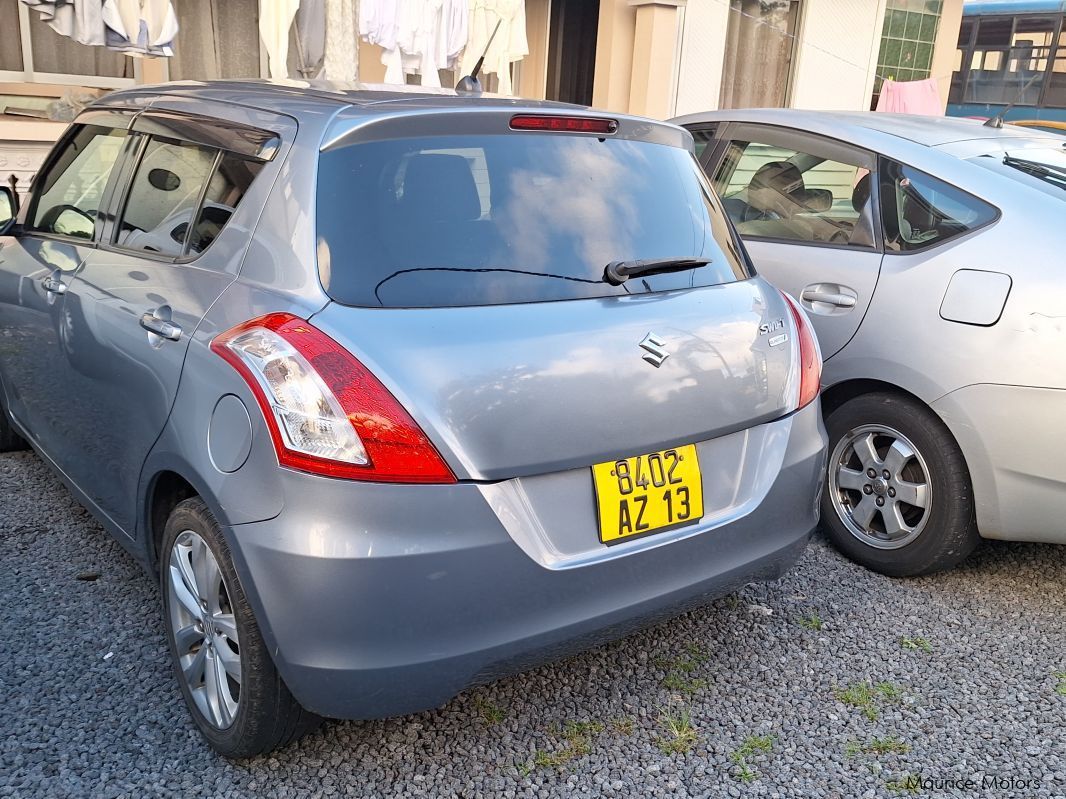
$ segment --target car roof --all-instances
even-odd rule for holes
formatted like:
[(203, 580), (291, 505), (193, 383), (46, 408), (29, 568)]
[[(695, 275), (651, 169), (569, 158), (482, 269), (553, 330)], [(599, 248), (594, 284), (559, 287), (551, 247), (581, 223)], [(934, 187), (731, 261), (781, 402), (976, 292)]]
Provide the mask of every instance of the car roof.
[(809, 111), (794, 109), (746, 109), (700, 113), (677, 118), (672, 122), (685, 125), (703, 122), (749, 122), (789, 127), (818, 133), (861, 145), (870, 139), (870, 132), (892, 135), (927, 147), (938, 147), (956, 142), (989, 139), (1034, 139), (1033, 129), (992, 128), (984, 126), (982, 120), (953, 117), (940, 117), (874, 112)]
[(549, 108), (563, 110), (588, 110), (583, 106), (547, 101), (533, 101), (489, 93), (465, 94), (452, 89), (412, 86), (337, 82), (321, 80), (262, 80), (179, 81), (115, 91), (102, 98), (97, 104), (103, 106), (119, 104), (136, 98), (176, 96), (193, 99), (216, 100), (299, 116), (298, 109), (318, 105), (338, 107), (355, 106), (369, 110), (378, 105), (389, 104), (389, 111), (399, 110), (397, 106), (423, 107), (427, 104), (462, 106), (520, 105), (527, 108)]

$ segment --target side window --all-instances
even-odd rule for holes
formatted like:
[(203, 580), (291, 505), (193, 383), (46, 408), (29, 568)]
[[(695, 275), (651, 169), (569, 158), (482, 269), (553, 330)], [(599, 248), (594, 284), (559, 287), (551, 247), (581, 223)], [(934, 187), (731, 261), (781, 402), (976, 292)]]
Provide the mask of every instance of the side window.
[(883, 161), (880, 168), (882, 205), (887, 249), (893, 251), (913, 251), (933, 246), (993, 221), (997, 215), (997, 209), (983, 201), (923, 172), (894, 162)]
[(715, 141), (715, 131), (717, 126), (713, 125), (702, 125), (697, 128), (687, 128), (694, 138), (694, 153), (697, 160), (701, 161), (709, 148), (713, 148)]
[(815, 154), (755, 141), (731, 141), (714, 179), (715, 188), (722, 197), (724, 206), (740, 235), (800, 242), (828, 243), (858, 247), (874, 247), (874, 242), (869, 171), (858, 164), (828, 158)]
[(147, 144), (130, 185), (124, 209), (116, 233), (115, 244), (121, 247), (176, 256), (183, 254), (186, 234), (196, 212), (205, 187), (214, 170), (217, 150), (193, 144), (152, 137)]
[[(263, 166), (261, 162), (249, 160), (230, 153), (223, 153), (216, 169), (209, 182), (203, 203), (198, 212), (192, 233), (189, 237), (186, 254), (200, 254), (207, 249), (224, 227)], [(183, 228), (175, 232), (183, 237), (186, 232)]]
[(88, 240), (94, 239), (99, 209), (110, 174), (119, 157), (126, 135), (126, 131), (93, 125), (83, 125), (65, 143), (58, 157), (40, 177), (34, 195), (33, 206), (28, 219), (28, 230), (65, 235)]

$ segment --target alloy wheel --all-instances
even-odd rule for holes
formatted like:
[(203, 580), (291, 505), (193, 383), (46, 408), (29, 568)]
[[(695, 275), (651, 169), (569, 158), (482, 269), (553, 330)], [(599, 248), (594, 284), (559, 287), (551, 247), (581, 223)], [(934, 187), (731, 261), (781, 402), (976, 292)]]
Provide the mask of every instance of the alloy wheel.
[(929, 471), (925, 460), (910, 440), (896, 429), (882, 425), (863, 425), (849, 431), (837, 444), (829, 460), (830, 499), (839, 517), (851, 534), (865, 544), (880, 549), (897, 549), (910, 543), (922, 533), (929, 518), (932, 498)]
[(242, 675), (238, 631), (229, 592), (215, 556), (203, 538), (190, 529), (178, 534), (170, 553), (167, 584), (170, 628), (182, 678), (200, 713), (211, 725), (220, 730), (231, 726), (239, 711)]

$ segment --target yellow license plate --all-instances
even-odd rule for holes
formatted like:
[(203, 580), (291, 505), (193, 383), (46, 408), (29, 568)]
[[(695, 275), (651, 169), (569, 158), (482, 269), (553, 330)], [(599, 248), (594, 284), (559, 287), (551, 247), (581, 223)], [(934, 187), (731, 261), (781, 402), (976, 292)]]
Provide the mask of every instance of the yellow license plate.
[(610, 545), (629, 538), (667, 530), (698, 522), (703, 515), (702, 479), (695, 445), (687, 445), (653, 453), (597, 464), (592, 466), (599, 522), (599, 535), (602, 543)]

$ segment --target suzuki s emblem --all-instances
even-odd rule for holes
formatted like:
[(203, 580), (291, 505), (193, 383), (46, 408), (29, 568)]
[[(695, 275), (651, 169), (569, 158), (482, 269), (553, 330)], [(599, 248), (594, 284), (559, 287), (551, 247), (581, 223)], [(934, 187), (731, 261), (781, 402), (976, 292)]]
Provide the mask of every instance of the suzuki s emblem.
[(665, 343), (661, 338), (652, 332), (649, 332), (639, 345), (647, 353), (642, 356), (643, 359), (657, 368), (671, 355), (666, 348)]

